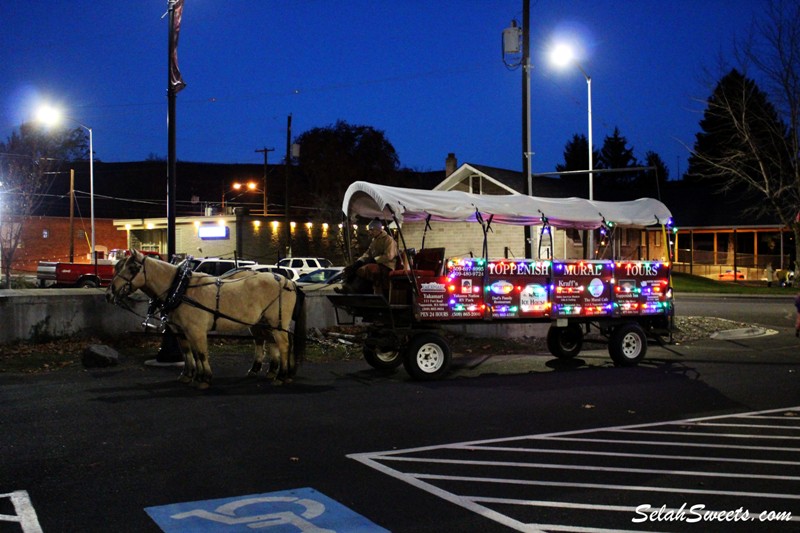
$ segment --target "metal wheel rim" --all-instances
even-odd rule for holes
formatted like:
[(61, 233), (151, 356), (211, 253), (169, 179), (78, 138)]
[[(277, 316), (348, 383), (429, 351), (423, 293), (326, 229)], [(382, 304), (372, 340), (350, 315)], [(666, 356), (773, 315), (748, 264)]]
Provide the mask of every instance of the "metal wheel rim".
[(382, 351), (375, 349), (375, 358), (382, 362), (387, 363), (393, 362), (398, 357), (398, 351), (394, 350), (386, 351)]
[(563, 351), (568, 352), (574, 350), (578, 344), (575, 340), (574, 336), (570, 336), (565, 334), (561, 337), (560, 341), (560, 345)]
[(444, 363), (444, 353), (440, 346), (434, 343), (426, 343), (419, 348), (416, 355), (417, 366), (422, 371), (426, 373), (433, 373), (440, 369)]
[(642, 348), (642, 344), (640, 336), (634, 333), (628, 333), (623, 338), (621, 344), (622, 355), (629, 359), (635, 359), (641, 352)]

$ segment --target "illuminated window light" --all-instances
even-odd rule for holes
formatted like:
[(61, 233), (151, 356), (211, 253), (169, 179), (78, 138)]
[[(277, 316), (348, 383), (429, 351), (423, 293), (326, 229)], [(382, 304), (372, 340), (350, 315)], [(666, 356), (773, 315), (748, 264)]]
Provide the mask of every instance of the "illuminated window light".
[(272, 220), (271, 225), (273, 229), (277, 229), (280, 225), (281, 224), (277, 221), (273, 221)]
[(327, 223), (323, 223), (322, 225), (322, 229), (326, 231), (329, 229), (329, 224)]
[(261, 221), (257, 220), (253, 221), (254, 228), (260, 228), (261, 224)]
[(290, 227), (291, 229), (295, 229), (296, 227), (296, 222), (292, 221), (291, 223), (290, 221)]
[(311, 222), (308, 222), (304, 224), (307, 229), (311, 229), (313, 227), (313, 223)]

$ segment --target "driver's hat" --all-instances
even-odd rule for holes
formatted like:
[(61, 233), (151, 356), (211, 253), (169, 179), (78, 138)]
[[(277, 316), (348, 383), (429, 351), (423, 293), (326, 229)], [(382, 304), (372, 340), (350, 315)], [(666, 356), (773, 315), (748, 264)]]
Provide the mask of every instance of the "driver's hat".
[(381, 229), (384, 227), (379, 219), (375, 218), (368, 225), (368, 229), (370, 230)]

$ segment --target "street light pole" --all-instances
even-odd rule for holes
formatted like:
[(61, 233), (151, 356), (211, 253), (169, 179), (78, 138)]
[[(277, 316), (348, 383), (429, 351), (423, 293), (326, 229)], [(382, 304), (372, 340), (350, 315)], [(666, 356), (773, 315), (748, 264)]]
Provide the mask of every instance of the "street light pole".
[[(588, 158), (589, 180), (589, 200), (593, 201), (593, 138), (592, 115), (592, 101), (591, 78), (577, 61), (574, 62), (584, 76), (587, 83), (587, 92), (588, 138)], [(588, 246), (590, 254), (590, 259), (594, 259), (594, 231), (590, 230), (588, 238)]]
[[(587, 90), (588, 140), (588, 159), (589, 181), (589, 192), (588, 197), (591, 202), (594, 198), (593, 193), (593, 137), (592, 114), (592, 101), (591, 78), (579, 62), (574, 57), (571, 48), (565, 45), (561, 45), (554, 48), (551, 55), (552, 60), (557, 64), (564, 65), (571, 62), (575, 64), (584, 77), (587, 83)], [(594, 257), (594, 233), (590, 230), (588, 238), (588, 247), (590, 258)]]
[(593, 146), (592, 107), (592, 101), (591, 78), (585, 71), (580, 64), (576, 61), (576, 65), (584, 76), (587, 83), (588, 108), (588, 137), (589, 187), (589, 200), (593, 200)]
[(83, 124), (74, 118), (63, 115), (60, 110), (47, 105), (40, 107), (37, 113), (37, 120), (46, 124), (51, 125), (60, 121), (62, 117), (71, 121), (87, 131), (89, 136), (89, 155), (90, 191), (91, 243), (90, 242), (92, 263), (94, 264), (95, 275), (97, 275), (97, 264), (95, 240), (95, 225), (94, 202), (94, 172), (93, 139), (93, 132), (92, 128)]

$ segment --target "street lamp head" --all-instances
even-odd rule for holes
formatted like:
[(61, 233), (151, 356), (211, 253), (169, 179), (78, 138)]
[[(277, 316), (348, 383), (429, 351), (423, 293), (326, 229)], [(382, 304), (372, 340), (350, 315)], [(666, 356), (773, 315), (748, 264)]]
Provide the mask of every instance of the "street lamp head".
[(246, 183), (234, 182), (231, 186), (233, 190), (239, 191), (245, 188), (249, 191), (257, 191), (257, 183), (253, 182), (254, 181), (250, 181)]
[(61, 122), (62, 118), (62, 110), (47, 104), (41, 106), (37, 109), (35, 117), (36, 121), (47, 126), (54, 126)]
[(565, 44), (558, 44), (551, 51), (550, 58), (553, 64), (560, 67), (563, 67), (575, 60), (573, 49), (569, 46)]

